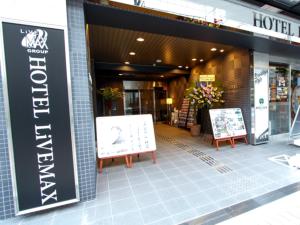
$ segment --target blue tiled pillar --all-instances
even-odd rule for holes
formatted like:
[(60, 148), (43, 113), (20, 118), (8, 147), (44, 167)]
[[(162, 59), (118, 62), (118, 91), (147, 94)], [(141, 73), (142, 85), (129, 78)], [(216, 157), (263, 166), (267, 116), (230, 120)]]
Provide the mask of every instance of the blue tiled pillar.
[(7, 130), (5, 114), (3, 90), (3, 78), (0, 69), (0, 126), (0, 220), (6, 219), (14, 216), (14, 207), (12, 186), (10, 166), (8, 147)]
[[(88, 76), (88, 67), (85, 30), (85, 25), (83, 5), (83, 0), (67, 0), (68, 30), (69, 49), (72, 89), (73, 111), (74, 117), (75, 139), (77, 158), (79, 180), (80, 196), (82, 202), (96, 197), (96, 150), (95, 141), (94, 122), (93, 107), (92, 90)], [(0, 74), (0, 161), (0, 220), (7, 219), (15, 215), (12, 187), (11, 174), (9, 159), (7, 133), (5, 114), (3, 91), (2, 74)]]
[(92, 88), (89, 82), (88, 74), (87, 51), (86, 46), (85, 25), (83, 5), (83, 0), (67, 0), (68, 27), (71, 73), (72, 86), (73, 102), (73, 108), (75, 127), (76, 144), (78, 168), (80, 195), (81, 201), (92, 199), (96, 197), (96, 152), (94, 126), (93, 104), (92, 93)]

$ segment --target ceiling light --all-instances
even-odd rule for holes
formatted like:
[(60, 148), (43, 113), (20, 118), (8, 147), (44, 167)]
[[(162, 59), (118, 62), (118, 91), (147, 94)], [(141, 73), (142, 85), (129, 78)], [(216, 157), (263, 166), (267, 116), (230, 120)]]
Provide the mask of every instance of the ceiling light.
[(182, 68), (181, 64), (180, 66), (179, 64), (178, 68)]
[(216, 51), (218, 49), (214, 48), (211, 48), (211, 51)]
[(130, 51), (129, 55), (133, 56), (137, 54), (135, 52), (131, 52)]
[(129, 61), (125, 61), (125, 64), (128, 65), (131, 63)]
[(198, 61), (202, 62), (205, 60), (201, 59)]
[(163, 61), (161, 59), (157, 59), (156, 61), (157, 63), (161, 63)]
[(140, 37), (136, 39), (138, 42), (143, 42), (144, 40), (144, 38)]
[(196, 61), (198, 59), (194, 58), (193, 57), (192, 61)]
[(189, 69), (189, 66), (185, 66), (186, 69)]
[(124, 74), (120, 73), (117, 75), (121, 76)]
[(224, 49), (221, 49), (220, 52), (223, 53), (224, 51)]
[(159, 76), (162, 78), (165, 76), (163, 75)]

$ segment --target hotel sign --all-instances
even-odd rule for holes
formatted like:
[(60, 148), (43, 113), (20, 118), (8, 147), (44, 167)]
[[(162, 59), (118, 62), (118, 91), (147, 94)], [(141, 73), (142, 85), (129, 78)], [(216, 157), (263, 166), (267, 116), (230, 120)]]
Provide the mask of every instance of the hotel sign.
[[(256, 12), (253, 12), (253, 24), (255, 27), (259, 27), (264, 29), (273, 31), (284, 34), (289, 36), (293, 36), (298, 35), (296, 36), (300, 37), (300, 28), (299, 26), (295, 27), (293, 26), (294, 24), (290, 22), (284, 20), (260, 13)], [(296, 32), (297, 30), (297, 34)]]
[(9, 132), (11, 160), (17, 214), (23, 214), (70, 203), (78, 201), (77, 179), (77, 173), (74, 144), (72, 138), (71, 112), (69, 95), (64, 30), (2, 22), (4, 57), (4, 83), (6, 89), (7, 113)]
[(202, 82), (214, 82), (215, 80), (215, 75), (213, 74), (209, 74), (211, 75), (200, 75), (199, 77), (199, 81)]
[(184, 0), (164, 1), (160, 0), (145, 0), (141, 1), (129, 0), (115, 0), (113, 1), (134, 5), (177, 15), (211, 23), (221, 25), (255, 33), (287, 40), (300, 43), (299, 30), (299, 20), (294, 19), (281, 15), (269, 12), (266, 10), (256, 7), (250, 8), (238, 3), (233, 3), (229, 1), (219, 0), (210, 1), (192, 0), (188, 1)]

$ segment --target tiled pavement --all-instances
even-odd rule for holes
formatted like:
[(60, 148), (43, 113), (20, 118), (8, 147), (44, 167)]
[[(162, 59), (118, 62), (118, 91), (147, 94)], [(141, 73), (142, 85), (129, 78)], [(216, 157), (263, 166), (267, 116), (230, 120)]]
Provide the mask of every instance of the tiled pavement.
[(241, 143), (233, 149), (225, 145), (218, 152), (210, 144), (210, 140), (204, 137), (191, 137), (187, 131), (174, 128), (164, 125), (157, 125), (156, 129), (157, 141), (157, 153), (158, 159), (157, 164), (151, 164), (150, 155), (141, 155), (140, 160), (135, 159), (134, 168), (127, 169), (117, 161), (113, 163), (118, 165), (106, 167), (103, 173), (97, 176), (97, 199), (84, 203), (58, 209), (31, 216), (23, 216), (3, 223), (6, 224), (73, 224), (134, 225), (167, 225), (179, 224), (263, 194), (300, 181), (300, 171), (282, 166), (268, 160), (269, 157), (282, 154), (296, 154), (300, 149), (287, 144), (287, 140), (276, 140), (268, 144), (257, 146), (246, 145)]
[(299, 215), (300, 207), (300, 192), (297, 192), (275, 201), (243, 214), (233, 218), (220, 223), (217, 225), (271, 225), (300, 225), (300, 213)]

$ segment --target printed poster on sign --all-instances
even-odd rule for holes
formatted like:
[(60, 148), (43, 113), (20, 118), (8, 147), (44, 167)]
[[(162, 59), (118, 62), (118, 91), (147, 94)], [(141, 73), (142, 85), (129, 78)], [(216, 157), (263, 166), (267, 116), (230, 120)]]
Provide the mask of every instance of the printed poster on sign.
[(152, 115), (147, 114), (145, 115), (133, 115), (121, 116), (99, 117), (96, 118), (97, 138), (98, 158), (103, 158), (131, 154), (156, 150), (156, 145), (153, 124)]
[(242, 113), (240, 108), (227, 108), (223, 109), (211, 109), (209, 110), (213, 133), (215, 139), (219, 139), (237, 136), (242, 136), (247, 134), (244, 122)]
[(268, 73), (268, 69), (259, 68), (255, 68), (254, 71), (254, 108), (255, 118), (254, 125), (255, 133), (254, 138), (255, 144), (259, 144), (267, 142), (269, 139), (269, 128), (268, 130), (269, 124), (269, 84), (268, 82), (269, 78)]

